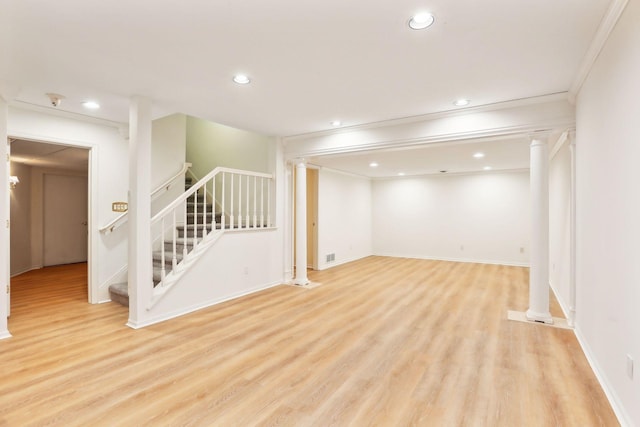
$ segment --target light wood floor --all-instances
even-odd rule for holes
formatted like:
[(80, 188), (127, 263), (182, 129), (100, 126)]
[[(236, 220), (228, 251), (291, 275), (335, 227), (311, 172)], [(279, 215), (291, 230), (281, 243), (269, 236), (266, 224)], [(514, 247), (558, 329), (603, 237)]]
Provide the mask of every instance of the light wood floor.
[[(526, 310), (528, 270), (524, 268), (406, 259), (371, 257), (309, 276), (323, 285), (311, 290), (281, 286), (138, 331), (125, 327), (127, 309), (114, 303), (87, 305), (85, 265), (33, 271), (12, 280), (13, 311), (8, 325), (14, 337), (0, 342), (0, 426), (58, 425), (63, 426), (242, 426), (265, 425), (306, 426), (612, 426), (619, 425), (572, 332), (506, 320), (507, 309)], [(562, 315), (554, 300), (551, 314)]]

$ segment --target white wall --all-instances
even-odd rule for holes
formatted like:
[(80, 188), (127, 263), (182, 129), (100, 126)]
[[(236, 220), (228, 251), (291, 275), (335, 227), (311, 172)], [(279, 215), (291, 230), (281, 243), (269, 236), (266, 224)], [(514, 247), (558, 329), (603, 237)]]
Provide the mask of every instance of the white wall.
[[(638, 243), (640, 234), (640, 125), (640, 77), (640, 1), (630, 1), (596, 61), (577, 97), (576, 169), (577, 179), (577, 305), (576, 330), (584, 348), (621, 418), (630, 425), (640, 426), (640, 250)], [(627, 354), (635, 360), (635, 374), (633, 380), (628, 377), (625, 369)]]
[(10, 269), (11, 277), (30, 270), (32, 268), (30, 247), (31, 245), (31, 167), (20, 163), (12, 162), (10, 168), (10, 174), (19, 177), (20, 181), (15, 188), (10, 190), (10, 221), (11, 225), (10, 230), (11, 235), (10, 240)]
[[(178, 173), (184, 165), (186, 156), (186, 125), (187, 119), (184, 114), (176, 114), (157, 119), (152, 122), (151, 171), (151, 192)], [(156, 199), (152, 201), (152, 216), (178, 197), (184, 190), (184, 175), (172, 183), (170, 188)]]
[(282, 283), (282, 251), (277, 249), (282, 248), (281, 230), (273, 230), (259, 231), (227, 232), (197, 260), (191, 269), (185, 273), (178, 284), (159, 302), (151, 309), (145, 312), (136, 327), (140, 327), (155, 323), (234, 298), (264, 289)]
[(276, 138), (255, 133), (188, 116), (186, 125), (187, 129), (186, 156), (187, 161), (193, 164), (192, 171), (200, 179), (217, 166), (267, 173), (272, 172), (273, 167), (272, 154)]
[(549, 230), (550, 234), (549, 259), (549, 281), (559, 302), (567, 316), (569, 315), (570, 297), (570, 214), (571, 192), (571, 163), (570, 144), (568, 139), (551, 161), (549, 167)]
[(529, 229), (530, 225), (529, 180), (528, 171), (518, 172), (499, 172), (463, 175), (444, 175), (377, 180), (373, 182), (373, 249), (375, 255), (453, 260), (458, 261), (521, 265), (527, 265), (529, 257)]
[[(371, 181), (367, 178), (350, 175), (325, 169), (319, 170), (318, 189), (318, 269), (322, 270), (337, 265), (372, 255), (372, 214)], [(326, 254), (335, 253), (335, 261), (326, 262)]]

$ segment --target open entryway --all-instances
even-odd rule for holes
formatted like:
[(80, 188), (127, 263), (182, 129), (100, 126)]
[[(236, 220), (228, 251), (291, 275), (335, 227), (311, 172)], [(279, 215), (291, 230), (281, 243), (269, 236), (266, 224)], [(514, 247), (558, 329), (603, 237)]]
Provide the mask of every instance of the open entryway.
[[(88, 301), (89, 285), (87, 266), (89, 261), (88, 250), (89, 187), (88, 182), (89, 149), (18, 139), (10, 139), (10, 173), (13, 183), (10, 192), (10, 272), (12, 287), (32, 272), (53, 267), (60, 271), (68, 269), (72, 271), (75, 278), (84, 283), (83, 300)], [(46, 294), (52, 296), (58, 295), (54, 288), (65, 287), (64, 280), (46, 280), (46, 286), (51, 290)], [(10, 300), (9, 308), (15, 304)]]

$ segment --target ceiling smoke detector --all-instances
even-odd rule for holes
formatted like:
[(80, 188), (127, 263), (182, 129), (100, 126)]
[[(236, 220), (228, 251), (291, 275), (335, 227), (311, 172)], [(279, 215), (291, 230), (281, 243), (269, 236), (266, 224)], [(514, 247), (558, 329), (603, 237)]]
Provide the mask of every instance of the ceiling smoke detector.
[(63, 99), (65, 99), (66, 98), (62, 95), (54, 93), (48, 93), (46, 94), (49, 98), (52, 106), (54, 107), (58, 107), (61, 103)]

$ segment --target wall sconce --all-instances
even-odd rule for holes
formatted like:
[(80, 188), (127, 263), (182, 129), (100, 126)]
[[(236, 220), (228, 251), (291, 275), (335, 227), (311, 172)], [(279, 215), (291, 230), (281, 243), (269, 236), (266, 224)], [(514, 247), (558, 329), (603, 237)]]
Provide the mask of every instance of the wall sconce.
[(10, 176), (9, 179), (9, 183), (10, 189), (14, 189), (19, 182), (20, 182), (18, 177), (16, 176)]

